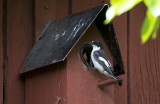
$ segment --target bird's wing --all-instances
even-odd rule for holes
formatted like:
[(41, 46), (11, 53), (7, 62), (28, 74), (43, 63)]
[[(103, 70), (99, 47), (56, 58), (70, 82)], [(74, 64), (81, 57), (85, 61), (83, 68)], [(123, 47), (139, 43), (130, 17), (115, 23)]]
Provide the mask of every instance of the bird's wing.
[[(99, 62), (109, 74), (114, 75), (113, 73), (113, 69), (110, 63), (105, 54), (103, 50), (98, 50), (93, 52), (93, 57), (94, 55), (95, 60)], [(108, 69), (108, 70), (107, 71), (107, 69)]]

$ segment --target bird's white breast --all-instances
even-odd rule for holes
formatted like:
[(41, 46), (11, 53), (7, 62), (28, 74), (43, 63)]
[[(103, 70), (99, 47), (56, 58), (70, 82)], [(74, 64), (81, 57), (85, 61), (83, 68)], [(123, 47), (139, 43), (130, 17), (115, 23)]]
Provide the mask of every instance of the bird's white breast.
[(93, 47), (93, 51), (91, 53), (91, 58), (95, 68), (102, 73), (103, 73), (104, 69), (103, 66), (98, 63), (95, 59), (93, 55), (94, 51), (97, 51), (98, 49)]

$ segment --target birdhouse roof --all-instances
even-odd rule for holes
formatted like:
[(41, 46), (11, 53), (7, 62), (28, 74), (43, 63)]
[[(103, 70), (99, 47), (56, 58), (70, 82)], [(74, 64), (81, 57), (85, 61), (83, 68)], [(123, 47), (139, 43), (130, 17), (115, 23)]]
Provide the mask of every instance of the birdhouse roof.
[(102, 26), (105, 19), (105, 13), (108, 8), (108, 7), (105, 3), (104, 5), (94, 8), (75, 14), (62, 18), (58, 20), (49, 21), (38, 39), (27, 57), (24, 64), (23, 73), (32, 70), (45, 66), (55, 63), (65, 60), (65, 59), (69, 53), (73, 48), (78, 41), (89, 27), (95, 20), (96, 23), (98, 28), (101, 29), (105, 28), (106, 30), (104, 31), (108, 31), (113, 30), (112, 33), (114, 33), (114, 30), (112, 24), (111, 26), (107, 25), (107, 29), (106, 26)]

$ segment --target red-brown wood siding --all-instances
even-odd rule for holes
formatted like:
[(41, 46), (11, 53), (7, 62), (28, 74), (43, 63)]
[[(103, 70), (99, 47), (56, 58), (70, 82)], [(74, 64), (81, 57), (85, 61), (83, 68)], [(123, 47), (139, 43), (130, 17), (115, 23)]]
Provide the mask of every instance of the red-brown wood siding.
[[(95, 27), (93, 23), (73, 49), (65, 61), (60, 63), (41, 68), (41, 70), (34, 71), (21, 75), (19, 73), (22, 69), (25, 58), (48, 21), (58, 19), (62, 17), (67, 16), (70, 9), (72, 14), (94, 7), (98, 6), (104, 3), (109, 3), (108, 0), (35, 0), (7, 0), (7, 8), (3, 8), (1, 0), (0, 3), (0, 69), (0, 104), (2, 104), (3, 100), (3, 71), (2, 67), (3, 63), (3, 48), (4, 44), (2, 42), (3, 37), (2, 29), (3, 9), (7, 9), (6, 14), (7, 29), (7, 33), (5, 34), (7, 38), (6, 43), (7, 52), (5, 58), (5, 75), (6, 87), (5, 85), (6, 93), (6, 104), (56, 104), (57, 100), (57, 96), (62, 98), (61, 104), (100, 104), (104, 103), (111, 104), (160, 104), (160, 64), (159, 66), (160, 58), (160, 48), (158, 47), (160, 36), (159, 32), (156, 40), (150, 39), (146, 44), (142, 45), (140, 42), (140, 32), (141, 26), (145, 16), (146, 8), (143, 4), (137, 6), (127, 14), (127, 13), (117, 17), (113, 20), (114, 26), (116, 33), (125, 67), (125, 75), (119, 76), (124, 79), (123, 86), (118, 89), (116, 86), (112, 85), (107, 87), (103, 90), (100, 90), (96, 85), (98, 81), (104, 79), (108, 79), (97, 71), (93, 71), (85, 67), (81, 61), (79, 55), (79, 49), (83, 42), (97, 39), (102, 41), (104, 43), (103, 39), (100, 37), (99, 32)], [(106, 47), (105, 52), (111, 61), (111, 57), (107, 48)], [(72, 3), (68, 5), (69, 1)]]
[(2, 45), (3, 47), (2, 42), (2, 25), (3, 21), (2, 23), (3, 14), (2, 16), (3, 12), (3, 7), (2, 3), (3, 5), (2, 0), (0, 2), (0, 14), (1, 12), (0, 19), (0, 104), (4, 103), (3, 102), (3, 49)]
[(66, 74), (65, 76), (66, 70), (64, 69), (66, 65), (66, 62), (61, 62), (63, 63), (54, 64), (56, 65), (51, 65), (47, 67), (41, 68), (41, 70), (39, 71), (35, 71), (27, 73), (26, 77), (25, 100), (26, 101), (25, 104), (53, 104), (57, 101), (57, 97), (59, 97), (63, 98), (61, 102), (63, 102), (65, 104), (66, 102)]
[(32, 12), (31, 1), (27, 0), (7, 0), (7, 43), (7, 50), (6, 67), (5, 71), (6, 75), (6, 104), (24, 104), (25, 101), (24, 96), (25, 79), (19, 73), (22, 68), (24, 61), (33, 44), (32, 39), (33, 41), (33, 36), (32, 17)]
[[(56, 100), (57, 102), (57, 97), (61, 97), (62, 99), (61, 103), (64, 104), (66, 104), (67, 99), (66, 98), (66, 86), (67, 82), (66, 75), (66, 68), (65, 70), (66, 65), (66, 61), (64, 61), (64, 62), (53, 65), (51, 65), (47, 67), (41, 68), (41, 71), (37, 71), (31, 72), (26, 74), (25, 94), (26, 104), (55, 104)], [(35, 40), (37, 39), (40, 34), (42, 30), (48, 22), (48, 21), (57, 19), (62, 17), (67, 16), (68, 11), (68, 4), (67, 0), (36, 0), (34, 1), (35, 23)]]
[(160, 104), (160, 77), (159, 79), (160, 73), (160, 46), (159, 48), (160, 43), (159, 38), (160, 40), (160, 32), (156, 40), (150, 39), (146, 44), (142, 45), (140, 41), (140, 31), (145, 15), (146, 9), (144, 5), (141, 4), (137, 6), (130, 12), (130, 25), (129, 44), (129, 90), (129, 104)]
[[(121, 77), (123, 80), (123, 86), (118, 89), (117, 88), (115, 85), (115, 104), (127, 104), (127, 53), (128, 55), (127, 50), (127, 27), (128, 29), (127, 24), (127, 13), (124, 14), (120, 16), (119, 16), (113, 20), (114, 28), (117, 35), (117, 37), (120, 49), (124, 64), (125, 70), (125, 74), (123, 75), (121, 75)], [(123, 93), (123, 97), (122, 95)]]

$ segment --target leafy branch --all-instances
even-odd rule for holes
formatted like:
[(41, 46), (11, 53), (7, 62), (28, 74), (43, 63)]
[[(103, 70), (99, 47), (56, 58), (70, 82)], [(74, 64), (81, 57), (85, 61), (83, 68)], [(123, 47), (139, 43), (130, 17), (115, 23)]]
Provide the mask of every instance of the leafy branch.
[(110, 23), (115, 16), (118, 16), (128, 11), (141, 2), (143, 2), (147, 7), (146, 16), (143, 22), (141, 30), (141, 41), (143, 44), (152, 36), (153, 39), (156, 39), (158, 30), (159, 29), (160, 19), (160, 0), (110, 0), (111, 8), (110, 6), (106, 13), (106, 20), (103, 22), (106, 24)]

